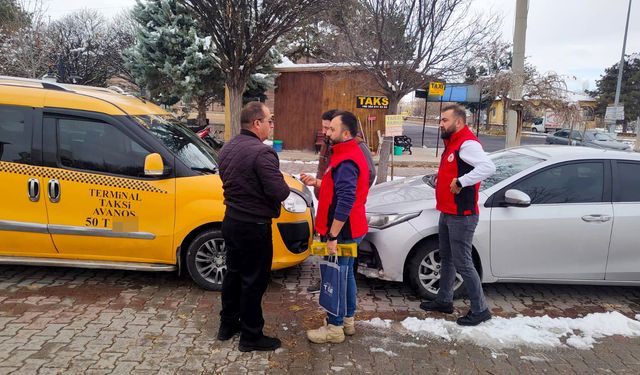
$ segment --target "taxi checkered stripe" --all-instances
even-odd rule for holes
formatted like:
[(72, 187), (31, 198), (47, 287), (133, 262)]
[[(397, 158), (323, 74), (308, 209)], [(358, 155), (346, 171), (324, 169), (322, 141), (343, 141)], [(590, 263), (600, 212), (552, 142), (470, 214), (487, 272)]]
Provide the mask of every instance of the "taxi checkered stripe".
[(167, 194), (167, 192), (151, 185), (146, 182), (137, 180), (103, 175), (65, 170), (61, 170), (15, 163), (0, 162), (0, 172), (4, 172), (23, 175), (57, 179), (63, 181), (70, 181), (126, 189), (144, 191)]

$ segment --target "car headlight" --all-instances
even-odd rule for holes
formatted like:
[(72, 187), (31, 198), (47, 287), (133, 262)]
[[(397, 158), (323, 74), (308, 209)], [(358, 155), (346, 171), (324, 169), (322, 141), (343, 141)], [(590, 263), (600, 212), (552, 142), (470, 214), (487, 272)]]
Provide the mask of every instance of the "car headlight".
[(282, 205), (286, 211), (294, 213), (301, 213), (305, 212), (308, 206), (306, 200), (298, 193), (292, 190), (289, 195), (282, 203)]
[(382, 229), (395, 225), (414, 218), (420, 215), (420, 212), (413, 212), (415, 213), (397, 214), (371, 214), (367, 213), (367, 217), (368, 225), (373, 228)]

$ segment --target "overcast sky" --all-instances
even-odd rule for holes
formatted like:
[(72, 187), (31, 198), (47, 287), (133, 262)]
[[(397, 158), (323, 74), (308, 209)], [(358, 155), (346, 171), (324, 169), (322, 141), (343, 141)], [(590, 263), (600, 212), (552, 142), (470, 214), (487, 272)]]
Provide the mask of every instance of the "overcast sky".
[[(628, 0), (530, 0), (528, 18), (526, 48), (527, 61), (537, 67), (540, 72), (554, 71), (559, 74), (578, 78), (574, 80), (568, 79), (570, 89), (579, 90), (588, 85), (589, 89), (595, 89), (595, 80), (599, 78), (606, 68), (619, 61), (622, 47)], [(504, 41), (512, 42), (516, 0), (473, 0), (472, 7), (475, 11), (492, 11), (503, 15), (502, 31)], [(635, 0), (632, 5), (626, 49), (627, 54), (640, 52), (640, 0)], [(92, 0), (88, 8), (97, 10), (107, 16), (112, 16), (135, 4), (135, 0)], [(77, 0), (44, 0), (51, 18), (57, 18), (82, 8)]]

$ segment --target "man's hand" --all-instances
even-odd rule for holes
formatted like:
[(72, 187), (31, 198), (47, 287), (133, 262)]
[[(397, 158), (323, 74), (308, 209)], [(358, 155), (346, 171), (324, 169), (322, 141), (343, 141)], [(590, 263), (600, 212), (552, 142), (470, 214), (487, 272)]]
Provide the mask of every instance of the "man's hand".
[(300, 176), (301, 181), (306, 185), (309, 186), (316, 186), (318, 180), (315, 177), (302, 173)]
[(457, 183), (458, 179), (457, 178), (453, 178), (451, 183), (450, 186), (450, 191), (455, 194), (459, 194), (462, 189), (461, 187), (458, 187)]
[(334, 241), (327, 241), (327, 247), (329, 255), (336, 255), (337, 253), (337, 240), (332, 240)]

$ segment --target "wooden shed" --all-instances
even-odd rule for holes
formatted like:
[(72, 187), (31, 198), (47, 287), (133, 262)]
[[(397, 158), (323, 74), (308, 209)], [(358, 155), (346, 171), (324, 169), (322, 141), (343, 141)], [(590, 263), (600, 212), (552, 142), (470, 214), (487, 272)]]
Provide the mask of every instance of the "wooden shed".
[[(384, 95), (375, 81), (364, 70), (345, 64), (296, 64), (276, 66), (276, 71), (280, 73), (276, 80), (274, 112), (275, 118), (274, 139), (283, 140), (283, 149), (302, 150), (314, 150), (317, 132), (321, 130), (321, 116), (323, 112), (332, 109), (346, 110), (354, 113), (360, 121), (362, 129), (368, 143), (373, 150), (377, 149), (378, 144), (377, 129), (384, 133), (384, 121), (387, 109), (380, 97)], [(367, 97), (368, 100), (360, 99), (362, 105), (370, 108), (358, 108), (358, 97)]]

